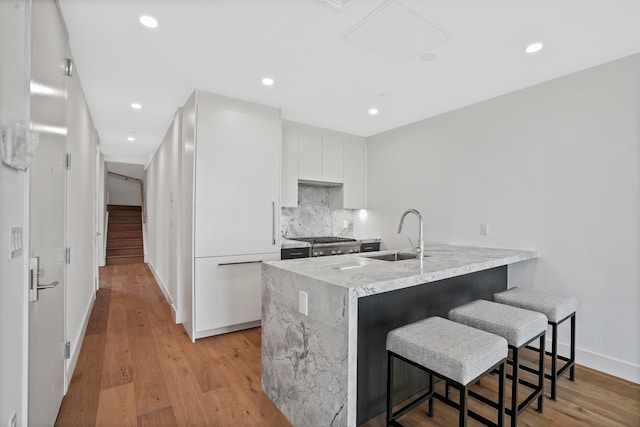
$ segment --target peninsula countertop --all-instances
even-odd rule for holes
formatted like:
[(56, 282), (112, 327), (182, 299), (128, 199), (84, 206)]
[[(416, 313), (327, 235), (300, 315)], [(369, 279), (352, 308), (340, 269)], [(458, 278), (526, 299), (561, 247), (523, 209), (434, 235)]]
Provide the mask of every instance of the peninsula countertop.
[(390, 291), (449, 278), (527, 260), (537, 258), (537, 251), (446, 245), (425, 245), (425, 256), (422, 267), (417, 259), (412, 259), (392, 262), (370, 258), (374, 256), (396, 252), (410, 252), (410, 250), (373, 252), (347, 255), (307, 258), (293, 260), (265, 262), (266, 264), (334, 285), (349, 289), (359, 297)]
[(376, 375), (386, 371), (385, 337), (389, 330), (427, 316), (429, 312), (447, 313), (454, 303), (463, 304), (475, 298), (490, 298), (493, 293), (507, 288), (509, 265), (537, 258), (535, 251), (444, 245), (426, 245), (422, 268), (416, 258), (393, 262), (370, 258), (396, 251), (386, 251), (264, 262), (262, 268), (262, 388), (272, 401), (294, 425), (312, 425), (354, 427), (384, 411), (384, 382)]

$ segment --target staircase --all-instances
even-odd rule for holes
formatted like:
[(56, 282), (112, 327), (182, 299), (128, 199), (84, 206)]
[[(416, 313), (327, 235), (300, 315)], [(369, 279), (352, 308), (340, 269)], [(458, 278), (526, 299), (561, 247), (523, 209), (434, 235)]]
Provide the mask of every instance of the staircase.
[(108, 205), (107, 209), (109, 213), (106, 256), (106, 265), (144, 263), (141, 206)]

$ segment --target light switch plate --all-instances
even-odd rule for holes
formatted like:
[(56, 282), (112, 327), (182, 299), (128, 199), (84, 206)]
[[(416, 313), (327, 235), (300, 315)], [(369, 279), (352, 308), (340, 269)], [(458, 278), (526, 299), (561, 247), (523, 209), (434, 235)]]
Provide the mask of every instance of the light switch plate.
[(488, 235), (489, 228), (488, 230), (488, 224), (480, 224), (480, 235)]
[(11, 258), (19, 257), (23, 252), (23, 227), (11, 227)]

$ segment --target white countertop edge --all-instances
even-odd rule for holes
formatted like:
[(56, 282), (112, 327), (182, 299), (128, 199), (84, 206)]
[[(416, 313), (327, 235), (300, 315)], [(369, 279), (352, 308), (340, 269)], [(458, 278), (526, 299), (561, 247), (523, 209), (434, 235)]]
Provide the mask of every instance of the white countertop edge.
[[(435, 271), (418, 274), (413, 276), (378, 282), (367, 285), (362, 285), (349, 287), (349, 292), (357, 298), (401, 289), (409, 287), (438, 281), (503, 266), (537, 258), (537, 252), (533, 251), (522, 251), (522, 254), (491, 260)], [(382, 251), (379, 253), (390, 252), (395, 251)]]
[[(417, 265), (405, 261), (391, 262), (365, 258), (374, 255), (379, 255), (395, 252), (390, 250), (360, 254), (301, 259), (286, 261), (273, 261), (266, 264), (321, 281), (331, 285), (341, 287), (348, 290), (349, 294), (356, 298), (405, 288), (417, 285), (446, 279), (537, 258), (538, 256), (536, 251), (449, 245), (433, 245), (425, 247), (425, 254), (433, 253), (431, 257), (424, 259), (425, 271), (418, 270)], [(444, 265), (441, 269), (438, 264)]]

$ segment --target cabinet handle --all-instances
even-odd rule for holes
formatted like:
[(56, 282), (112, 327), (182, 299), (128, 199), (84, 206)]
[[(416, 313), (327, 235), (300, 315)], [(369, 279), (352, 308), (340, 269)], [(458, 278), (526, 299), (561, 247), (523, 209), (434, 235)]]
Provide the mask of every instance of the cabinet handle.
[(302, 255), (302, 252), (290, 252), (290, 255), (293, 256), (298, 256)]
[(272, 244), (275, 245), (276, 243), (276, 220), (275, 213), (276, 215), (275, 208), (275, 202), (276, 201), (272, 202)]
[(253, 261), (235, 262), (223, 263), (219, 263), (218, 266), (227, 266), (234, 265), (251, 264), (260, 263), (264, 262), (261, 260), (257, 260), (259, 261)]

